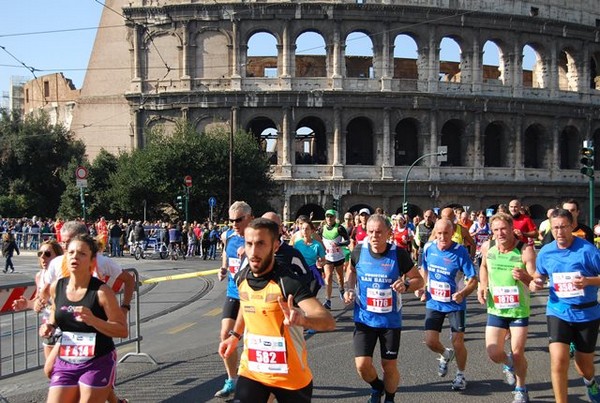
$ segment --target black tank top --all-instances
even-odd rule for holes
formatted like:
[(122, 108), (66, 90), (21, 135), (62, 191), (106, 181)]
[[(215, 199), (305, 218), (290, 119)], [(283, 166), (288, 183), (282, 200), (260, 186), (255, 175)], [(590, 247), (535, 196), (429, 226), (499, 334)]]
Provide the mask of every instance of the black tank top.
[(58, 279), (56, 288), (55, 305), (56, 309), (55, 314), (56, 325), (63, 331), (73, 332), (96, 333), (95, 357), (100, 357), (114, 350), (115, 346), (112, 338), (99, 332), (93, 327), (76, 320), (72, 312), (72, 307), (83, 306), (89, 308), (96, 317), (107, 320), (107, 316), (104, 310), (99, 304), (97, 294), (100, 286), (106, 283), (92, 276), (86, 293), (80, 301), (74, 302), (67, 299), (66, 290), (69, 281), (69, 277)]

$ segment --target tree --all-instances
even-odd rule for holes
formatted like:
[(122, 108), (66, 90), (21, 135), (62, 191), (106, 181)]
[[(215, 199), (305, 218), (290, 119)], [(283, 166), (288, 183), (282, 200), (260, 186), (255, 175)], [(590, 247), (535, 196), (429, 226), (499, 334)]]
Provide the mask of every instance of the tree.
[[(10, 113), (3, 109), (0, 113), (0, 195), (0, 211), (6, 216), (37, 215), (52, 217), (56, 215), (62, 194), (66, 186), (63, 178), (71, 160), (84, 162), (85, 147), (82, 142), (74, 139), (73, 135), (61, 125), (51, 125), (47, 114), (43, 112), (22, 116), (16, 112)], [(74, 182), (74, 170), (70, 179)]]
[[(148, 142), (145, 148), (122, 154), (117, 158), (117, 170), (108, 178), (111, 185), (105, 196), (110, 199), (111, 206), (125, 215), (134, 215), (140, 218), (145, 199), (150, 217), (160, 217), (168, 210), (174, 211), (176, 197), (186, 192), (183, 181), (185, 176), (190, 175), (193, 179), (193, 186), (189, 189), (190, 195), (189, 211), (191, 219), (202, 219), (209, 216), (208, 198), (212, 196), (217, 198), (219, 205), (216, 212), (226, 212), (228, 197), (229, 134), (226, 129), (219, 129), (199, 135), (189, 123), (181, 121), (177, 123), (175, 131), (172, 135), (165, 134), (161, 128), (156, 128), (147, 133)], [(267, 201), (273, 188), (273, 183), (269, 175), (269, 166), (266, 155), (260, 148), (256, 140), (249, 134), (239, 132), (234, 135), (234, 175), (235, 193), (233, 198), (247, 201), (257, 212), (267, 210), (269, 206)]]

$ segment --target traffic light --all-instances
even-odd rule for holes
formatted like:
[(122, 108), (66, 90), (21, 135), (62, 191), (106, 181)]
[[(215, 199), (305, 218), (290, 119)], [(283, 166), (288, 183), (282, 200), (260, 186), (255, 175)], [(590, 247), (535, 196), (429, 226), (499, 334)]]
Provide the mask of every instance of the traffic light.
[(580, 161), (582, 165), (580, 171), (583, 174), (591, 178), (595, 177), (594, 176), (594, 149), (592, 145), (588, 142), (584, 142), (584, 145), (581, 150), (581, 157)]
[(182, 210), (183, 210), (184, 204), (183, 206), (184, 201), (184, 197), (180, 195), (179, 194), (176, 198), (176, 205), (177, 209)]
[(408, 202), (404, 202), (402, 206), (402, 213), (404, 214), (408, 214)]

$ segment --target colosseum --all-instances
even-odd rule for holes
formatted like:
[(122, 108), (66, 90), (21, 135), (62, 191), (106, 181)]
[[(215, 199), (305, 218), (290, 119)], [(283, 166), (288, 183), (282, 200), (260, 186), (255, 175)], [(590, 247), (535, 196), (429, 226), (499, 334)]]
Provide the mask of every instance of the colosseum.
[[(272, 158), (272, 174), (280, 189), (272, 204), (288, 219), (312, 210), (317, 218), (334, 204), (344, 211), (380, 207), (392, 213), (401, 209), (405, 184), (412, 214), (427, 208), (459, 205), (482, 210), (517, 197), (531, 207), (533, 218), (542, 218), (546, 209), (567, 196), (581, 200), (583, 216), (588, 215), (588, 178), (580, 173), (580, 151), (584, 140), (592, 140), (600, 151), (600, 3), (596, 0), (333, 0), (329, 1), (107, 0), (80, 98), (74, 113), (72, 130), (87, 143), (92, 157), (102, 146), (111, 152), (143, 147), (145, 129), (159, 124), (171, 129), (177, 119), (188, 119), (201, 132), (215, 124), (252, 132)], [(443, 49), (455, 45), (457, 60), (449, 60)], [(496, 64), (484, 64), (487, 55), (496, 53)], [(446, 159), (438, 156), (439, 147), (447, 147)], [(533, 56), (531, 66), (524, 65), (527, 52)], [(354, 50), (360, 38), (363, 52)]]

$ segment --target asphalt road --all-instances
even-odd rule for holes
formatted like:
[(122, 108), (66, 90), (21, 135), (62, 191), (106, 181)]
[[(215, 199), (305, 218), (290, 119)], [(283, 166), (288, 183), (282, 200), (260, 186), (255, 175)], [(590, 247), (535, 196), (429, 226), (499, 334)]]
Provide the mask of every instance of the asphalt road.
[[(217, 282), (214, 275), (181, 280), (164, 281), (142, 291), (140, 297), (142, 324), (141, 352), (149, 354), (158, 364), (153, 364), (143, 356), (134, 356), (118, 365), (117, 393), (133, 402), (223, 402), (212, 395), (223, 385), (224, 369), (217, 352), (221, 309), (226, 284)], [(420, 402), (438, 401), (461, 402), (512, 402), (511, 388), (503, 382), (501, 366), (493, 364), (486, 356), (484, 344), (485, 312), (474, 297), (470, 297), (467, 313), (466, 344), (469, 354), (466, 374), (469, 388), (462, 392), (451, 391), (450, 382), (456, 368), (452, 363), (447, 378), (437, 377), (437, 358), (423, 343), (424, 306), (410, 295), (406, 297), (404, 307), (404, 325), (400, 350), (399, 366), (402, 379), (395, 401)], [(352, 348), (353, 313), (335, 298), (332, 313), (337, 321), (336, 331), (307, 336), (310, 363), (314, 376), (314, 402), (365, 402), (368, 397), (368, 385), (359, 378), (355, 371)], [(550, 377), (544, 310), (546, 295), (542, 293), (532, 298), (532, 314), (526, 354), (529, 361), (528, 386), (532, 402), (553, 402)], [(39, 371), (0, 381), (0, 402), (40, 402), (45, 400), (47, 382)], [(196, 259), (175, 262), (155, 260), (137, 261), (124, 257), (120, 261), (124, 267), (136, 267), (143, 279), (213, 269), (219, 266), (218, 262), (208, 262)], [(571, 367), (570, 374), (570, 402), (588, 401), (581, 381)], [(35, 258), (30, 271), (23, 264), (18, 266), (19, 276), (32, 276), (35, 271)], [(130, 345), (119, 348), (119, 356), (135, 351), (135, 346)], [(444, 330), (442, 337), (444, 343), (449, 343), (449, 330)], [(151, 315), (157, 316), (153, 320), (143, 321)], [(0, 281), (6, 281), (7, 275), (0, 275)]]

